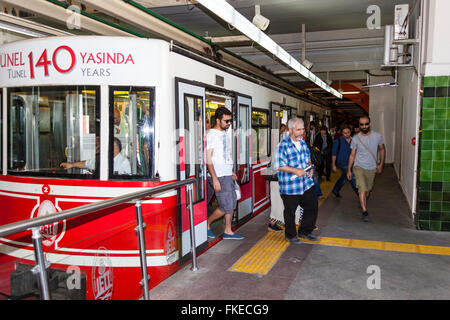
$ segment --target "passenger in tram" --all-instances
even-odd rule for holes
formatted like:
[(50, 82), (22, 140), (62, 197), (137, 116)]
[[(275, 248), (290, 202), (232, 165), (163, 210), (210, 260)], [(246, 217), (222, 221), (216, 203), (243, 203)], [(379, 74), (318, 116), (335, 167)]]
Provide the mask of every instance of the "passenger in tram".
[(117, 174), (131, 174), (131, 168), (129, 160), (124, 156), (123, 156), (121, 152), (122, 150), (122, 145), (120, 140), (116, 137), (114, 137), (114, 145), (113, 152), (114, 158), (113, 163), (114, 167), (114, 173)]
[(95, 152), (96, 156), (92, 158), (85, 160), (70, 162), (62, 162), (59, 167), (63, 167), (66, 171), (67, 170), (74, 168), (78, 168), (87, 170), (91, 172), (92, 173), (98, 171), (100, 165), (98, 161), (96, 161), (97, 156), (100, 154), (100, 137), (97, 136), (96, 139)]
[(329, 134), (326, 126), (322, 126), (320, 129), (320, 132), (316, 137), (314, 141), (314, 147), (318, 148), (321, 152), (322, 160), (320, 167), (318, 169), (318, 174), (319, 180), (320, 182), (324, 173), (325, 168), (326, 181), (330, 181), (331, 171), (331, 161), (332, 155), (333, 140), (330, 134)]
[[(292, 243), (301, 243), (297, 236), (313, 241), (319, 240), (312, 232), (316, 227), (315, 225), (318, 213), (318, 204), (317, 197), (313, 188), (314, 184), (313, 177), (313, 169), (306, 171), (304, 169), (311, 165), (311, 161), (310, 152), (307, 144), (304, 140), (305, 129), (303, 120), (298, 118), (294, 118), (288, 121), (289, 133), (289, 137), (281, 141), (278, 152), (279, 165), (278, 176), (281, 196), (284, 206), (284, 210), (283, 214), (285, 223), (285, 239)], [(295, 221), (295, 214), (296, 210), (299, 205), (303, 208), (303, 215), (301, 223), (297, 233)]]
[[(225, 107), (220, 107), (215, 112), (215, 126), (209, 130), (207, 136), (207, 167), (211, 178), (212, 184), (219, 206), (211, 215), (207, 220), (207, 234), (209, 238), (216, 238), (215, 234), (210, 229), (211, 223), (224, 216), (225, 218), (225, 229), (223, 235), (223, 239), (241, 240), (245, 238), (235, 233), (231, 229), (232, 216), (237, 204), (237, 198), (234, 185), (234, 181), (238, 179), (233, 170), (232, 146), (230, 137), (227, 133), (232, 121), (232, 113)], [(210, 183), (207, 187), (211, 187)]]
[[(350, 147), (352, 139), (351, 134), (351, 130), (349, 126), (345, 126), (342, 130), (342, 136), (335, 141), (333, 145), (332, 154), (332, 168), (333, 172), (337, 172), (338, 167), (343, 173), (334, 186), (332, 190), (332, 194), (337, 198), (341, 198), (340, 191), (347, 181), (348, 161), (351, 151)], [(358, 189), (357, 189), (354, 175), (352, 175), (352, 179), (350, 180), (352, 188), (358, 197)]]
[[(131, 174), (131, 167), (128, 159), (121, 154), (122, 147), (119, 139), (114, 137), (114, 147), (113, 151), (114, 157), (114, 172), (117, 174)], [(80, 161), (72, 162), (64, 162), (59, 165), (67, 170), (73, 168), (86, 169), (90, 171), (96, 171), (99, 167), (99, 163), (96, 163), (95, 157), (90, 159)], [(97, 142), (96, 144), (96, 154), (99, 154), (100, 150), (100, 144)], [(98, 142), (99, 140), (97, 137)]]
[[(351, 153), (349, 158), (347, 174), (348, 181), (352, 179), (352, 167), (356, 180), (356, 185), (358, 189), (360, 205), (362, 212), (362, 217), (364, 222), (369, 222), (367, 207), (367, 199), (369, 194), (372, 189), (376, 173), (381, 173), (383, 169), (385, 158), (385, 147), (383, 138), (381, 134), (370, 129), (370, 119), (367, 115), (359, 119), (359, 125), (361, 132), (355, 135), (351, 143)], [(377, 155), (378, 151), (380, 156), (380, 161), (378, 161)]]
[(116, 134), (120, 134), (122, 135), (128, 133), (127, 122), (128, 121), (122, 121), (122, 118), (120, 110), (116, 107), (114, 109), (114, 117), (113, 121), (114, 125), (114, 133)]

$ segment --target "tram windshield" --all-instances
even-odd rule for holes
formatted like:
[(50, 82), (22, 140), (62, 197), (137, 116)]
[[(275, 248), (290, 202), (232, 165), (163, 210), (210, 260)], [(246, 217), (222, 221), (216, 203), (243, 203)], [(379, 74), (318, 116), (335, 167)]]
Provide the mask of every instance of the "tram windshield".
[[(26, 173), (32, 175), (67, 175), (98, 176), (99, 154), (98, 156), (99, 145), (98, 132), (99, 134), (98, 91), (97, 87), (33, 87), (9, 89), (9, 127), (8, 146), (9, 150), (8, 169), (11, 173)], [(69, 163), (74, 165), (64, 167), (63, 163)]]

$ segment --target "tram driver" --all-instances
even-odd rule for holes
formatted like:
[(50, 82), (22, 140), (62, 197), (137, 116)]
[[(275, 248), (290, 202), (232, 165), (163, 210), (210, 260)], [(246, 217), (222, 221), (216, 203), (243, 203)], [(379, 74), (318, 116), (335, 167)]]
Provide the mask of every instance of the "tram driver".
[[(121, 142), (118, 138), (114, 137), (114, 146), (113, 150), (114, 160), (114, 174), (131, 174), (131, 168), (129, 160), (121, 154), (122, 147)], [(59, 165), (67, 170), (73, 168), (77, 168), (86, 169), (92, 172), (92, 171), (97, 170), (100, 164), (96, 164), (95, 157), (86, 160), (71, 162), (63, 162)], [(99, 154), (100, 149), (100, 145), (97, 140), (96, 147), (96, 154)]]

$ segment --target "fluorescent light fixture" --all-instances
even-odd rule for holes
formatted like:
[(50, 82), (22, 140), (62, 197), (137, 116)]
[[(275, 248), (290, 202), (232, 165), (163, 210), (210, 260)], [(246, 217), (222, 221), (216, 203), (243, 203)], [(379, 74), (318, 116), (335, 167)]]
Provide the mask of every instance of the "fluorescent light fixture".
[(251, 22), (243, 16), (224, 0), (197, 0), (197, 2), (201, 4), (220, 18), (234, 27), (249, 38), (267, 50), (287, 65), (307, 79), (311, 81), (323, 89), (341, 99), (342, 95), (336, 90), (329, 86), (323, 81), (317, 77), (301, 64), (263, 32), (260, 30)]
[(270, 24), (270, 20), (265, 17), (261, 15), (260, 6), (261, 5), (255, 5), (255, 15), (252, 21), (253, 24), (257, 26), (260, 30), (265, 31), (269, 25)]
[(342, 95), (353, 95), (358, 94), (361, 92), (359, 91), (349, 91), (347, 92), (341, 92)]

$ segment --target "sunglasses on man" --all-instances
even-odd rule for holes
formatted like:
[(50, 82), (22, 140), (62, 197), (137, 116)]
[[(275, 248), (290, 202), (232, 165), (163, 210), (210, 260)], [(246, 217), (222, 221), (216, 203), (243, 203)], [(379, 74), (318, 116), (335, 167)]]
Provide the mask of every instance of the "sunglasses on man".
[(368, 122), (366, 123), (359, 123), (360, 126), (368, 126), (371, 124)]
[(232, 119), (226, 119), (228, 120), (223, 120), (224, 122), (228, 124), (229, 123), (231, 123)]

